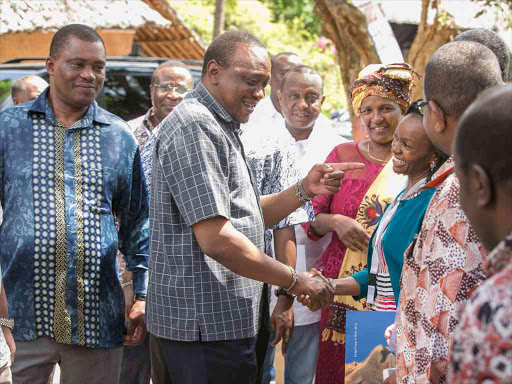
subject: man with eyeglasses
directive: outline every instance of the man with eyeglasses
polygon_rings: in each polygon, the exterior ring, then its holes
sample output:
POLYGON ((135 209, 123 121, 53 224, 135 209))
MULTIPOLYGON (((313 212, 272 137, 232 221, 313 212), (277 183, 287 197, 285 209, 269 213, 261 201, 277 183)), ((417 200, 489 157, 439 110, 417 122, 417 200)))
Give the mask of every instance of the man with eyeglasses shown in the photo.
POLYGON ((128 122, 134 133, 139 144, 140 150, 154 133, 154 128, 182 101, 185 96, 193 87, 194 81, 191 73, 184 63, 178 60, 168 60, 160 65, 154 72, 151 79, 150 91, 152 106, 146 114, 128 122))
MULTIPOLYGON (((194 83, 192 74, 183 62, 176 60, 169 60, 159 65, 152 76, 150 90, 152 106, 146 114, 128 122, 137 140, 141 154, 142 167, 145 175, 147 187, 149 192, 151 183, 151 165, 153 145, 156 139, 159 124, 181 102, 188 92, 192 90, 194 83)), ((146 336, 143 343, 136 346, 124 346, 123 361, 121 370, 120 383, 127 384, 149 384, 151 375, 159 377, 158 367, 152 367, 149 357, 149 337, 146 336)), ((119 269, 125 297, 126 312, 128 315, 133 301, 133 291, 131 283, 132 279, 130 272, 124 270, 122 258, 118 254, 119 269)))

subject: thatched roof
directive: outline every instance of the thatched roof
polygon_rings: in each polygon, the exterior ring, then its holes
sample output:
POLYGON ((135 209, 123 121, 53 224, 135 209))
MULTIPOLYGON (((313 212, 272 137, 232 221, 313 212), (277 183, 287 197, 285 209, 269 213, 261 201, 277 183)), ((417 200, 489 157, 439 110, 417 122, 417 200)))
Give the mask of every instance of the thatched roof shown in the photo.
POLYGON ((0 1, 0 34, 40 31, 49 31, 53 32, 70 23, 79 23, 88 25, 95 29, 128 29, 136 31, 134 41, 140 44, 145 55, 191 59, 202 59, 205 49, 198 36, 186 26, 169 4, 164 0, 95 0, 91 1, 79 0, 16 0, 14 1, 0 1))
POLYGON ((118 0, 103 0, 87 1, 65 0, 30 0, 28 1, 2 1, 0 16, 0 33, 30 32, 40 30, 55 31, 64 26, 71 23, 85 24, 95 29, 136 29, 149 24, 160 27, 169 27, 172 23, 157 12, 151 9, 142 1, 118 0))
POLYGON ((202 60, 206 49, 198 35, 181 20, 175 11, 166 0, 142 0, 147 4, 165 18, 173 23, 173 28, 152 27, 150 24, 145 28, 138 29, 134 40, 139 43, 147 55, 154 56, 171 56, 185 58, 202 60))

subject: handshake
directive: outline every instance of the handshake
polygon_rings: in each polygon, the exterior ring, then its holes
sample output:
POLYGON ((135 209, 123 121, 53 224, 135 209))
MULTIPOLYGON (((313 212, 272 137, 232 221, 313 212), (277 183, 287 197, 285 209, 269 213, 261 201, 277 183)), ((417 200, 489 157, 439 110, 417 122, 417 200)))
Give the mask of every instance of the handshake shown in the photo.
POLYGON ((306 306, 312 311, 316 311, 330 304, 334 298, 336 286, 333 280, 325 277, 314 268, 311 272, 303 272, 297 273, 297 281, 293 289, 289 290, 289 293, 296 295, 299 302, 306 306))

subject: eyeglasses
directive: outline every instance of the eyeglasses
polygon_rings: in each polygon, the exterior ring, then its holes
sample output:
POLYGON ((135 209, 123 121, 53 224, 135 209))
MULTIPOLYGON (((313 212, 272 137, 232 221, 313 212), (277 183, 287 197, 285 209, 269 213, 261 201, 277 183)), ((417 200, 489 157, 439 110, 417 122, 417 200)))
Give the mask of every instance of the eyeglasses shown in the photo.
MULTIPOLYGON (((429 103, 429 101, 424 100, 426 101, 421 101, 416 104, 416 106, 422 115, 426 114, 425 113, 425 108, 429 103)), ((440 104, 436 102, 436 104, 443 113, 446 116, 450 116, 441 106, 440 104)))
POLYGON ((180 86, 178 87, 174 87, 168 84, 153 84, 153 87, 155 87, 159 93, 169 93, 173 92, 178 95, 180 96, 184 96, 191 91, 191 89, 184 87, 180 86))

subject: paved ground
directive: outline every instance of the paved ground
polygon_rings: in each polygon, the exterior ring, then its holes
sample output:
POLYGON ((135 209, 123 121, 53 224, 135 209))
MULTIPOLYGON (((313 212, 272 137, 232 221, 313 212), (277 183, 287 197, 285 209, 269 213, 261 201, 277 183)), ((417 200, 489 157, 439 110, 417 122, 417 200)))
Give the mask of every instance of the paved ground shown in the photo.
POLYGON ((276 371, 276 384, 284 384, 284 361, 283 357, 281 353, 281 343, 279 343, 276 347, 275 365, 276 371))
MULTIPOLYGON (((279 343, 276 349, 276 354, 275 365, 277 378, 276 379, 276 384, 284 384, 284 362, 283 357, 281 353, 281 346, 279 343)), ((53 383, 50 384, 60 384, 60 370, 58 365, 57 364, 56 369, 54 374, 53 383)))

